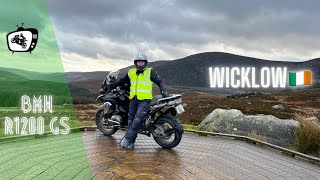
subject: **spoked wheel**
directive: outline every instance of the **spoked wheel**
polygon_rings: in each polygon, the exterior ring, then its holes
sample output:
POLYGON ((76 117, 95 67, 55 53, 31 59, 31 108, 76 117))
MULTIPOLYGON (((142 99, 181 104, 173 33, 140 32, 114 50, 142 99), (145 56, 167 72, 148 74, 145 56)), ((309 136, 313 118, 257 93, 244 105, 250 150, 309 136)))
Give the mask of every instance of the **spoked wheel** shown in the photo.
POLYGON ((162 147, 168 149, 169 149, 173 148, 179 144, 182 138, 182 132, 178 131, 176 128, 174 121, 176 121, 176 120, 169 116, 162 116, 164 117, 159 117, 158 121, 157 119, 157 124, 155 125, 156 129, 154 131, 153 137, 156 142, 162 147))
POLYGON ((113 114, 108 114, 105 116, 104 117, 104 112, 103 107, 96 112, 96 124, 98 128, 104 135, 109 136, 110 136, 115 133, 118 129, 118 127, 116 127, 108 121, 108 117, 109 119, 112 115, 113 114))

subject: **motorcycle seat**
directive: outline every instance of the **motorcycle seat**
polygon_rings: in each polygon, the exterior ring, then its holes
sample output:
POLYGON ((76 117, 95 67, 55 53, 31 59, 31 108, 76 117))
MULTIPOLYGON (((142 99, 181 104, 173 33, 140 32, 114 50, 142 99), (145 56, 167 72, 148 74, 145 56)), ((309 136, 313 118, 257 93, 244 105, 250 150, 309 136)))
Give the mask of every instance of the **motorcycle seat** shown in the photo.
POLYGON ((157 95, 155 96, 154 96, 150 103, 150 106, 156 105, 158 100, 162 98, 162 96, 161 95, 157 95))

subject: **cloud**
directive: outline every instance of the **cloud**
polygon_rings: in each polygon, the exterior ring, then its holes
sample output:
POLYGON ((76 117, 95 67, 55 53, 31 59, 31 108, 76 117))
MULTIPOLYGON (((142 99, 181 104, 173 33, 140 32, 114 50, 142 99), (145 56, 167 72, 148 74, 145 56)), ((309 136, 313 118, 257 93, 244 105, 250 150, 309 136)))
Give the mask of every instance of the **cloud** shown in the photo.
POLYGON ((121 60, 110 59, 100 55, 99 54, 97 58, 86 57, 75 53, 66 53, 62 52, 61 54, 61 58, 62 58, 65 71, 66 72, 72 72, 76 71, 79 72, 100 71, 110 71, 119 69, 125 66, 133 65, 127 61, 121 60))
POLYGON ((317 0, 306 3, 301 1, 291 1, 287 0, 281 1, 272 0, 268 1, 254 0, 235 1, 187 0, 157 1, 153 0, 133 1, 109 1, 95 0, 91 1, 79 0, 48 0, 49 10, 61 51, 65 54, 76 54, 80 56, 90 58, 94 61, 101 61, 100 55, 111 60, 118 60, 131 62, 132 57, 139 52, 145 53, 153 60, 173 59, 187 56, 193 53, 209 51, 221 51, 260 58, 291 61, 312 59, 320 56, 320 36, 318 32, 320 25, 317 18, 320 14, 317 8, 320 4, 317 0))

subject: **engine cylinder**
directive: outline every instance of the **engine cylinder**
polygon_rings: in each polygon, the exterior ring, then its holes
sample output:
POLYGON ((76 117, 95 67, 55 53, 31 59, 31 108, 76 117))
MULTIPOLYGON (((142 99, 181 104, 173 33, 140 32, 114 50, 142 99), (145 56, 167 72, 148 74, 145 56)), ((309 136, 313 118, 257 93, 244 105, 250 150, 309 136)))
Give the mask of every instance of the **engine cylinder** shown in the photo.
POLYGON ((122 120, 122 117, 119 115, 113 115, 110 119, 111 122, 118 124, 120 124, 122 120))

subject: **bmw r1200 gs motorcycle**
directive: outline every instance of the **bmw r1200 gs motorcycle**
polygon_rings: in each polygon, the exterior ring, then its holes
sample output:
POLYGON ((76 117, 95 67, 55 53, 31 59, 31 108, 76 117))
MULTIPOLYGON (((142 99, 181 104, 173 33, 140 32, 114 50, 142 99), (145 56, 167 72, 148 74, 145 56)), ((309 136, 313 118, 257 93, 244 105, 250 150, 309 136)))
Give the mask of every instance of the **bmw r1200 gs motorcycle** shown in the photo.
MULTIPOLYGON (((166 98, 162 98, 162 96, 157 96, 152 99, 145 123, 142 126, 139 132, 150 137, 151 135, 158 144, 164 148, 169 149, 177 146, 180 142, 184 131, 180 121, 179 121, 173 117, 184 112, 184 108, 182 104, 181 94, 172 94, 166 98)), ((99 130, 105 135, 110 136, 120 129, 126 130, 128 125, 129 94, 129 85, 121 86, 114 89, 108 89, 105 94, 100 94, 96 100, 103 103, 96 113, 96 124, 99 130)), ((103 83, 107 84, 116 81, 119 71, 115 71, 110 73, 105 79, 103 83)))

